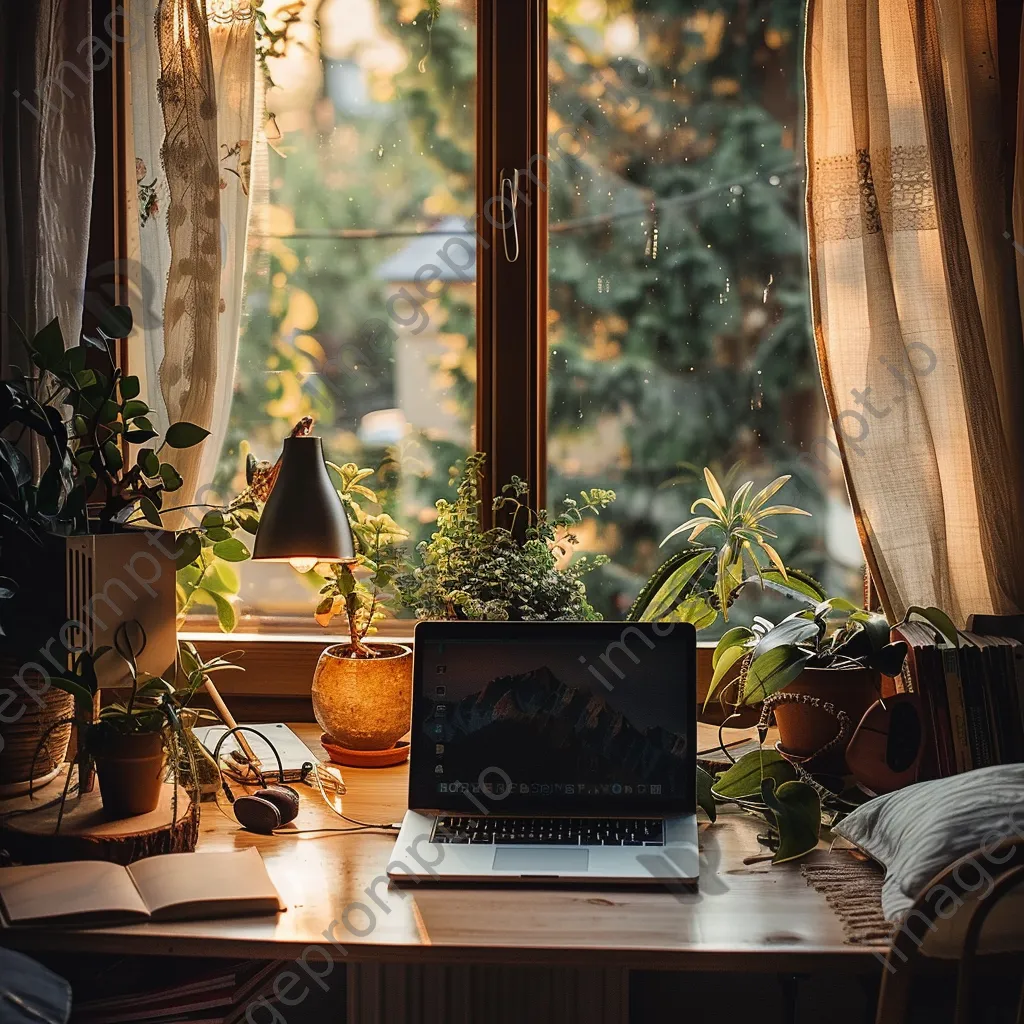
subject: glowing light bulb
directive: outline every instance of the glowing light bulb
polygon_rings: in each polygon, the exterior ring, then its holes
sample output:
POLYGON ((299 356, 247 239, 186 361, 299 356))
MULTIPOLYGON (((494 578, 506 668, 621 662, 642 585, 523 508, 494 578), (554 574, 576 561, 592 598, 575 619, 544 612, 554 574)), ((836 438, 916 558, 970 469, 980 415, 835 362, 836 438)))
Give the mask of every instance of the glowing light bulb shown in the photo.
POLYGON ((317 563, 317 558, 296 557, 289 560, 291 566, 299 573, 307 573, 311 571, 317 563))

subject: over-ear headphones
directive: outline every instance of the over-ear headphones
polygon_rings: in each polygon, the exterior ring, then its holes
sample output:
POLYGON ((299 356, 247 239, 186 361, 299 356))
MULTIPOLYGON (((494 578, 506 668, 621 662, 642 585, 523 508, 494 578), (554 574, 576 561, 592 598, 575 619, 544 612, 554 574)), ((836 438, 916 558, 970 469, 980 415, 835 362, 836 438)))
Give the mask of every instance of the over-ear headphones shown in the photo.
MULTIPOLYGON (((230 802, 236 819, 244 828, 260 834, 269 835, 282 826, 294 820, 298 816, 300 797, 295 789, 282 783, 267 784, 261 773, 256 769, 262 787, 253 793, 235 798, 226 782, 222 782, 225 794, 230 802)), ((283 764, 279 753, 270 741, 257 730, 246 726, 237 726, 228 730, 218 741, 213 754, 214 761, 220 766, 219 758, 222 745, 231 736, 240 731, 248 731, 262 739, 273 752, 277 761, 279 778, 284 778, 283 764)))

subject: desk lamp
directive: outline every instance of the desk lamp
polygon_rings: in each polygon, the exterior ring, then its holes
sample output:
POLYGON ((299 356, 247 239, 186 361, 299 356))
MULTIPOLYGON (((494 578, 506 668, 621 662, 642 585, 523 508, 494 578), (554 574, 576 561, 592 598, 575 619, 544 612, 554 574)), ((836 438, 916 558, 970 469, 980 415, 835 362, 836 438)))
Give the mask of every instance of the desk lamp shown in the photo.
POLYGON ((293 436, 284 440, 279 473, 262 512, 254 545, 253 560, 288 562, 299 572, 310 572, 318 562, 352 562, 356 556, 352 532, 344 506, 330 479, 324 459, 321 437, 293 436))

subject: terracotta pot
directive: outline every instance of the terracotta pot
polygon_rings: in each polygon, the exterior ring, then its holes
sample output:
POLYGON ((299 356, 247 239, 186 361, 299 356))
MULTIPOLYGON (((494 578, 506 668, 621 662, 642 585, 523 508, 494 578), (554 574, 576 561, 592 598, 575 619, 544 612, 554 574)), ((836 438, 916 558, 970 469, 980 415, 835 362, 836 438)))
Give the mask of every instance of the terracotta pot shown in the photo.
POLYGON ((373 659, 356 659, 348 656, 348 645, 342 644, 327 648, 321 655, 314 673, 312 688, 313 709, 317 722, 335 745, 353 750, 374 751, 390 749, 409 729, 411 720, 412 676, 412 649, 403 644, 368 643, 381 654, 373 659))
MULTIPOLYGON (((835 774, 846 774, 845 747, 865 712, 880 697, 881 673, 867 668, 851 669, 811 668, 804 670, 794 682, 785 687, 783 692, 808 695, 831 703, 838 710, 844 711, 850 717, 850 727, 843 743, 808 765, 812 770, 835 774)), ((805 758, 813 756, 836 736, 839 726, 837 718, 821 708, 801 703, 780 703, 775 706, 775 719, 778 727, 781 746, 786 753, 805 758)))
POLYGON ((105 735, 100 743, 90 748, 95 760, 103 807, 108 817, 116 819, 135 816, 153 811, 158 806, 164 775, 165 752, 162 732, 137 733, 105 735))

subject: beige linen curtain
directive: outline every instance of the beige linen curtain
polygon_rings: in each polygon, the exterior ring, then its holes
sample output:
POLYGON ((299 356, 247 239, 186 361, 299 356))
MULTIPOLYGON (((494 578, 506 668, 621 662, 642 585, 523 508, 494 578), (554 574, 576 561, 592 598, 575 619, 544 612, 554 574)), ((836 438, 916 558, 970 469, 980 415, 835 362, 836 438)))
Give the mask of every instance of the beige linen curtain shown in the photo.
MULTIPOLYGON (((255 65, 255 17, 251 0, 134 0, 130 15, 133 27, 150 26, 131 53, 131 76, 134 178, 138 182, 131 227, 138 260, 133 306, 141 329, 134 348, 158 430, 182 419, 209 429, 212 435, 197 448, 163 452, 185 481, 172 503, 176 506, 211 500, 209 490, 229 417, 240 319, 249 204, 249 174, 253 129, 255 65)), ((165 525, 180 528, 191 516, 165 516, 165 525)))
POLYGON ((808 223, 814 328, 823 383, 869 568, 889 616, 902 616, 909 604, 938 604, 962 626, 970 613, 1014 613, 1024 610, 1024 354, 1020 304, 1024 295, 1024 210, 1021 199, 1024 141, 1012 128, 1019 120, 1019 7, 995 0, 809 0, 806 48, 808 223))

